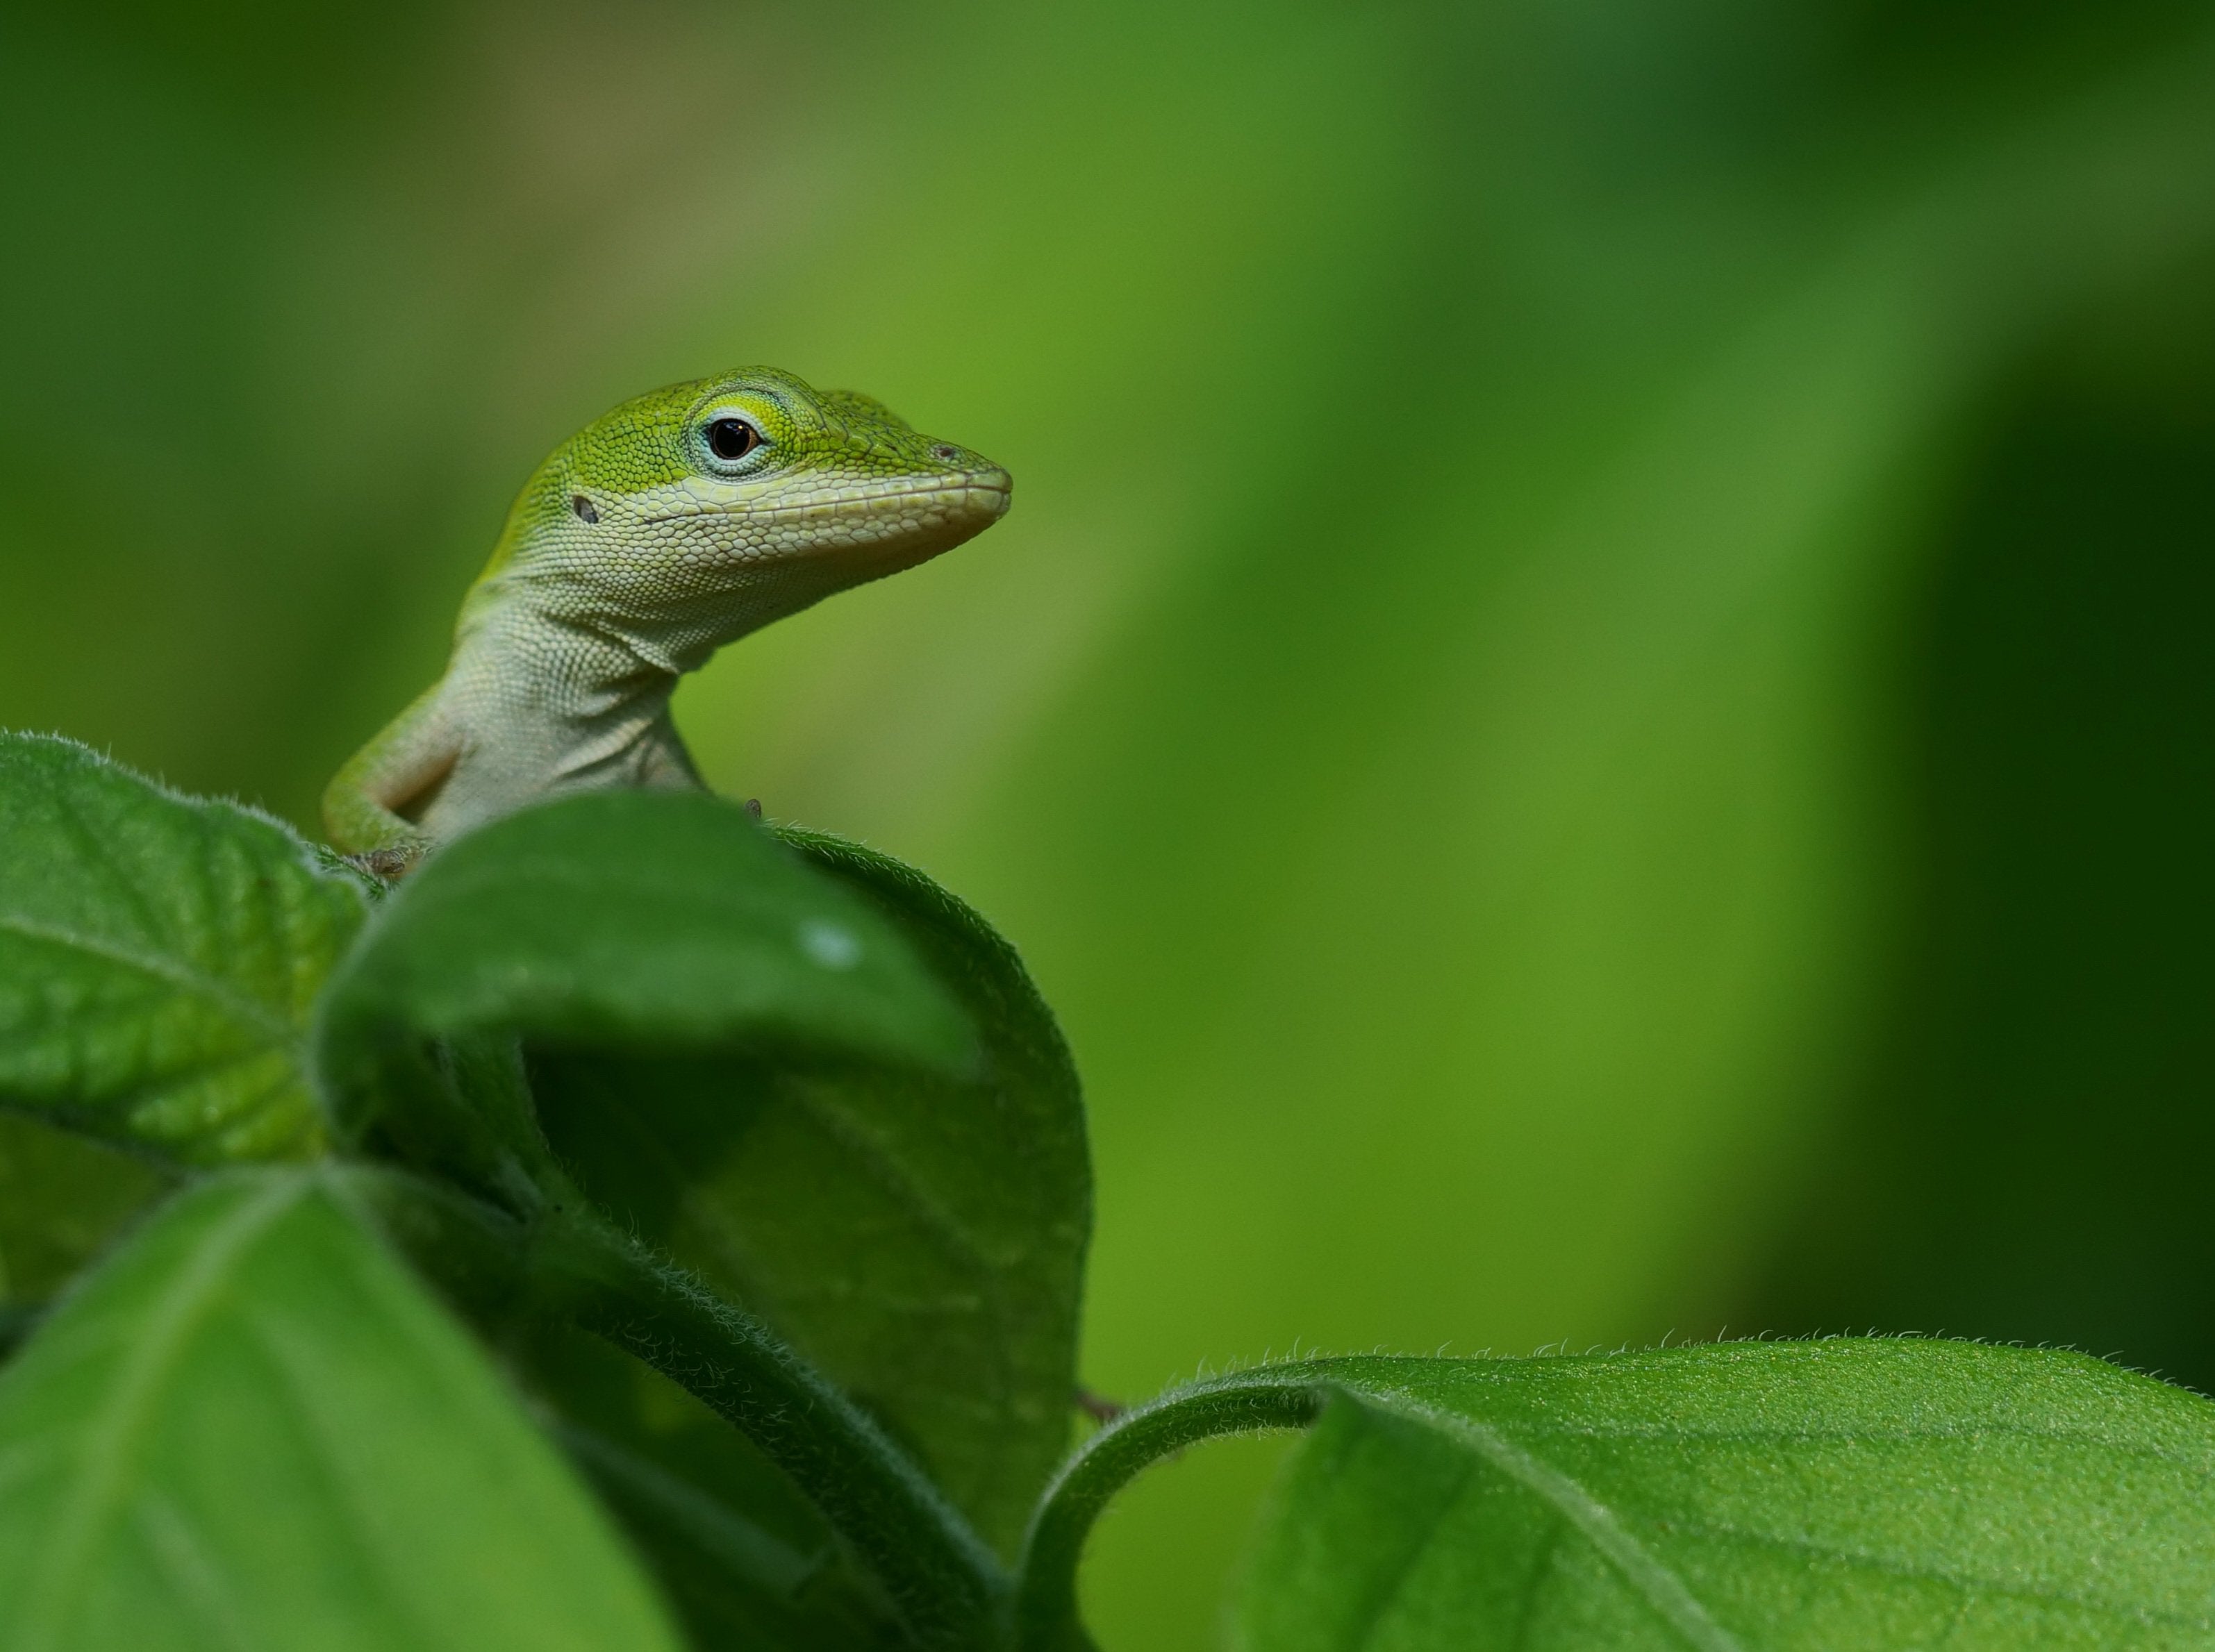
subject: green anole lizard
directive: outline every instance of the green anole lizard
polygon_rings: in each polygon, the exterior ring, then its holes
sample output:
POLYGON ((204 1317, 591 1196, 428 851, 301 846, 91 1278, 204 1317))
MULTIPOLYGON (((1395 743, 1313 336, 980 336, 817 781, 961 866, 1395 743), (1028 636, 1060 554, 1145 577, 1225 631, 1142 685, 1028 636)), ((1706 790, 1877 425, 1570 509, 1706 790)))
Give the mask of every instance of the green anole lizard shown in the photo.
POLYGON ((656 391, 620 405, 555 450, 524 487, 488 566, 463 600, 447 672, 343 767, 325 792, 322 813, 333 844, 384 872, 398 872, 435 842, 540 798, 606 786, 696 788, 703 785, 669 716, 673 686, 727 643, 837 591, 911 566, 973 537, 1007 511, 1012 486, 1007 472, 970 450, 919 434, 877 401, 853 392, 818 392, 788 372, 750 368, 656 391))

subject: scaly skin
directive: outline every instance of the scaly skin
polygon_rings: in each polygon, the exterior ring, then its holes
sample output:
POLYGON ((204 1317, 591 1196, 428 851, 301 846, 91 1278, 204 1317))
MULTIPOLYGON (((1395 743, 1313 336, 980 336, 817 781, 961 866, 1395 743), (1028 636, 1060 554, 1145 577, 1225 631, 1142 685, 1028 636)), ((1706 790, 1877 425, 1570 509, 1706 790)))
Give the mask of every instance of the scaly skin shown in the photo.
POLYGON ((655 391, 617 407, 556 450, 524 487, 488 565, 463 601, 447 673, 341 769, 322 799, 332 843, 390 871, 466 828, 541 798, 616 785, 696 789, 702 783, 668 716, 676 681, 728 642, 841 590, 912 566, 966 541, 1004 514, 1011 493, 1008 473, 971 450, 918 434, 876 401, 852 392, 817 392, 788 372, 748 369, 655 391))

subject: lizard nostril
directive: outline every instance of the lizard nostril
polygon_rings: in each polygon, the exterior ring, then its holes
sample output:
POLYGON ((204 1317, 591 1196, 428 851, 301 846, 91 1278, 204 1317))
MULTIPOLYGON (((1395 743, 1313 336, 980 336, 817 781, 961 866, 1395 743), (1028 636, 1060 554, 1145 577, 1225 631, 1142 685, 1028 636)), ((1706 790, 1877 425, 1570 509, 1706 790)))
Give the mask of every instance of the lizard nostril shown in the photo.
POLYGON ((949 444, 939 444, 931 449, 934 456, 942 461, 952 462, 960 457, 960 450, 949 444))

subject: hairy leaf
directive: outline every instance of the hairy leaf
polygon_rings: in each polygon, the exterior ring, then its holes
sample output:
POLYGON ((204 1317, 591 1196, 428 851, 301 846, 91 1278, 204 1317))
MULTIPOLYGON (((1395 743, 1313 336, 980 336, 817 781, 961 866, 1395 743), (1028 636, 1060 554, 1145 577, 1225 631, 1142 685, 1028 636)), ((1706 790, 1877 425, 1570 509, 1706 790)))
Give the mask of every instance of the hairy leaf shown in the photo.
POLYGON ((379 910, 334 983, 317 1048, 324 1082, 347 1135, 382 1124, 410 1150, 492 1186, 549 1173, 519 1077, 501 1055, 506 1035, 523 1034, 559 1048, 853 1054, 959 1068, 971 1057, 971 1040, 958 1010, 887 925, 857 900, 776 845, 735 806, 707 795, 613 791, 564 799, 498 821, 434 854, 379 910))
POLYGON ((182 798, 71 742, 0 734, 0 1107, 40 1113, 83 1131, 192 1165, 307 1154, 318 1150, 322 1130, 304 1078, 306 1031, 315 994, 362 918, 363 899, 353 882, 321 869, 290 829, 236 805, 182 798))
POLYGON ((0 1379, 0 1649, 46 1652, 231 1652, 236 1649, 619 1652, 675 1647, 658 1606, 597 1510, 462 1333, 359 1222, 334 1177, 310 1170, 232 1172, 189 1190, 106 1263, 52 1315, 0 1379))
POLYGON ((1010 1553, 1032 1504, 1070 1439, 1077 1316, 1091 1200, 1080 1093, 1065 1043, 1012 949, 978 915, 917 872, 849 842, 788 830, 783 838, 893 924, 980 1032, 985 1058, 966 1074, 880 1063, 565 1061, 541 1054, 534 1062, 549 1136, 585 1186, 730 1299, 762 1315, 905 1443, 989 1540, 1010 1553))
POLYGON ((1279 1367, 1194 1386, 1103 1432, 1065 1478, 1039 1526, 1024 1612, 1028 1645, 1045 1648, 1066 1631, 1074 1547, 1104 1498, 1144 1462, 1206 1434, 1314 1421, 1267 1512, 1237 1608, 1234 1645, 1284 1652, 1499 1646, 1766 1652, 1857 1646, 2090 1649, 2215 1647, 2215 1404, 2082 1355, 1947 1342, 1841 1340, 1715 1345, 1616 1355, 1512 1360, 1341 1359, 1279 1367))

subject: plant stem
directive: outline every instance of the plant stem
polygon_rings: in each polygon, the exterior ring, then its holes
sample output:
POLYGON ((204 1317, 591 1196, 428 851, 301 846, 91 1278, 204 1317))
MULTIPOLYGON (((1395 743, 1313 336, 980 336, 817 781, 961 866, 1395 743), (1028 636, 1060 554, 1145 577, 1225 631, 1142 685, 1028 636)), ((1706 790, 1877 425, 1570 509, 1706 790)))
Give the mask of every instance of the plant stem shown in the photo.
POLYGON ((580 1323, 663 1372, 733 1423, 795 1479, 883 1582, 918 1643, 930 1648, 986 1649, 999 1643, 1009 1585, 1000 1564, 958 1512, 874 1423, 758 1322, 712 1296, 687 1274, 656 1261, 644 1248, 588 1214, 552 1217, 546 1239, 566 1253, 555 1265, 586 1288, 571 1309, 580 1323))
POLYGON ((1069 1460, 1045 1495, 1027 1539, 1013 1608, 1013 1643, 1018 1652, 1074 1652, 1090 1644, 1077 1621, 1074 1579, 1084 1543, 1095 1518, 1113 1496, 1144 1467, 1171 1453, 1212 1436, 1308 1427, 1319 1415, 1328 1392, 1324 1367, 1305 1362, 1236 1374, 1174 1392, 1126 1414, 1096 1434, 1069 1460))

